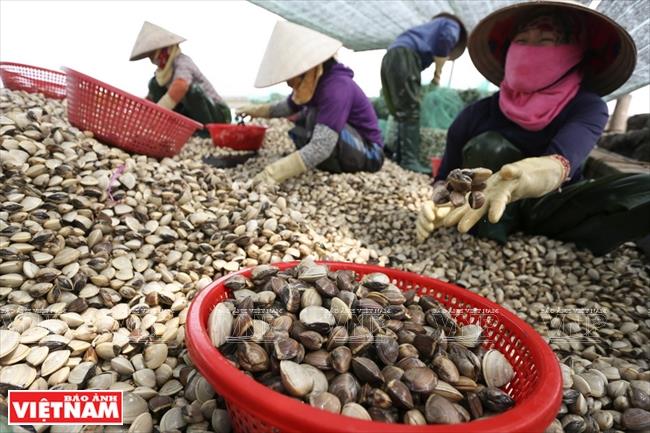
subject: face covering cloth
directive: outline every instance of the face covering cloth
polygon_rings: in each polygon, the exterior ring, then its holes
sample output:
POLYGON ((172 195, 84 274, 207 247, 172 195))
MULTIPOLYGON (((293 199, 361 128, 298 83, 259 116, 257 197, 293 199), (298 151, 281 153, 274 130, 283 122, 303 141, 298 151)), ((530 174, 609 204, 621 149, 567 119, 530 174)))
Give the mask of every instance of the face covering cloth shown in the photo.
POLYGON ((582 78, 581 72, 576 68, 582 59, 584 50, 580 44, 563 44, 552 46, 535 46, 513 43, 509 48, 506 58, 504 79, 500 86, 499 106, 504 115, 524 129, 532 131, 538 131, 546 127, 562 110, 578 92, 582 78))

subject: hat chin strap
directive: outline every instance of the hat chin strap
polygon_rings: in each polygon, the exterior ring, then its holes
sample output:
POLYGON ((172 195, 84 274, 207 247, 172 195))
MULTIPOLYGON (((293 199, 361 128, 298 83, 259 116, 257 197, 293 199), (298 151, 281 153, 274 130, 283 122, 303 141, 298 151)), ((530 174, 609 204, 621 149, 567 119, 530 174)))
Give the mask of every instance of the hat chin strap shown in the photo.
POLYGON ((313 98, 319 79, 323 73, 323 65, 322 63, 304 73, 299 83, 293 86, 293 91, 291 98, 293 102, 299 105, 307 104, 313 98))

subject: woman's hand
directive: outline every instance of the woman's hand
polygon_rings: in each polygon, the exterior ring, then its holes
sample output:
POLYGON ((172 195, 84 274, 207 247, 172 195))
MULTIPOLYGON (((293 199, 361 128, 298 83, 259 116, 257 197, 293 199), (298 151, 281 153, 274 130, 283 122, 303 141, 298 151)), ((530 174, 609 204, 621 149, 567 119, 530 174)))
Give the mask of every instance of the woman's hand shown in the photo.
POLYGON ((568 162, 562 156, 554 155, 545 157, 527 158, 517 162, 503 166, 500 171, 492 175, 487 181, 487 185, 484 191, 485 203, 480 209, 473 209, 467 204, 451 212, 444 221, 444 225, 448 226, 457 225, 458 230, 463 233, 467 232, 487 214, 488 220, 492 223, 499 222, 508 204, 524 198, 537 198, 555 190, 564 182, 569 171, 568 162))
POLYGON ((245 105, 236 110, 236 114, 244 116, 247 115, 258 118, 270 118, 271 104, 248 104, 250 105, 245 105))

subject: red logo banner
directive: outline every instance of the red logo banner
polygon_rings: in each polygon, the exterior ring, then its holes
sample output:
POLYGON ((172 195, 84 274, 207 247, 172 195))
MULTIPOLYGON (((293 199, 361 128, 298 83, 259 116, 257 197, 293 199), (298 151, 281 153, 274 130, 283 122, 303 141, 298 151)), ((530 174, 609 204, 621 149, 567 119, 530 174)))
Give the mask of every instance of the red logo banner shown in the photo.
POLYGON ((9 425, 23 424, 46 424, 50 425, 73 424, 106 425, 123 425, 122 391, 57 391, 53 390, 41 391, 30 391, 10 390, 8 395, 9 415, 9 425))

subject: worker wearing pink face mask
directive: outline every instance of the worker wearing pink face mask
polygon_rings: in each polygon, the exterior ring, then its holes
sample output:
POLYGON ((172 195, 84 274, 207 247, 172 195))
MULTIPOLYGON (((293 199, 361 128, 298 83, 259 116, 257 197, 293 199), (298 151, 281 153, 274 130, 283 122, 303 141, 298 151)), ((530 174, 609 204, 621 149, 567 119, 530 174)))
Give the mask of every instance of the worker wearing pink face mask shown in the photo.
POLYGON ((594 180, 582 180, 582 166, 603 131, 608 119, 608 109, 601 97, 614 91, 630 77, 636 64, 636 48, 630 35, 610 18, 577 3, 556 0, 520 3, 496 11, 481 21, 470 36, 468 47, 470 55, 477 69, 492 82, 500 86, 499 92, 466 108, 455 120, 448 131, 446 150, 436 180, 444 180, 453 168, 487 167, 493 171, 484 191, 487 202, 477 210, 467 205, 451 210, 428 201, 421 209, 416 225, 418 238, 422 241, 438 226, 457 226, 458 230, 503 242, 515 231, 547 236, 574 243, 597 254, 604 254, 624 242, 650 235, 650 175, 616 175, 594 180))

